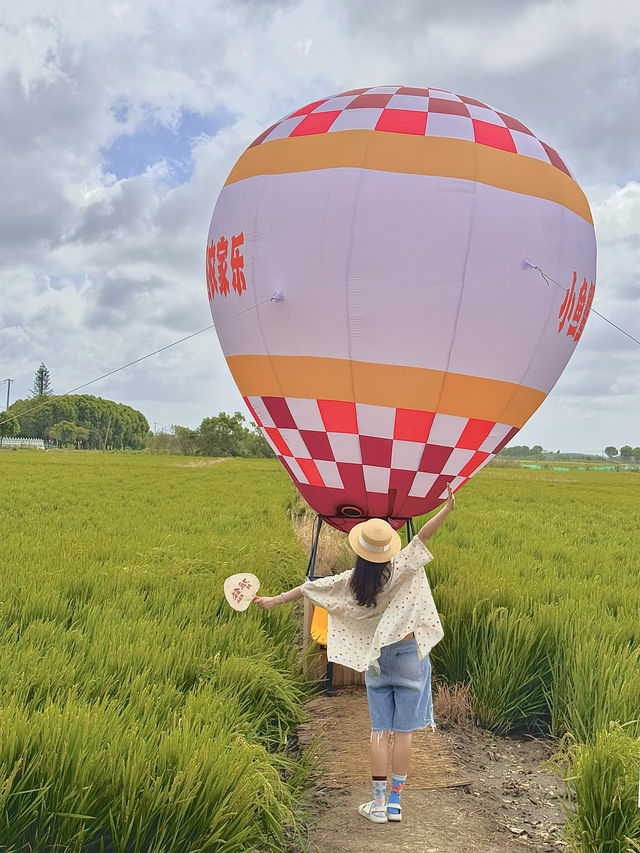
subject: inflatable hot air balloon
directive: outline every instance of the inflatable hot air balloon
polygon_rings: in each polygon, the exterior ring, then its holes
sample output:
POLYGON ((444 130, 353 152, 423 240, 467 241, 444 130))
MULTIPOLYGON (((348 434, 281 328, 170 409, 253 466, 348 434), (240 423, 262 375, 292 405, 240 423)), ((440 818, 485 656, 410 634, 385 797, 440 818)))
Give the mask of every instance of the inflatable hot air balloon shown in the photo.
POLYGON ((213 318, 230 370, 258 426, 310 506, 344 531, 365 516, 388 517, 393 524, 433 509, 446 497, 446 483, 459 488, 509 442, 553 388, 582 334, 594 294, 595 238, 588 201, 557 152, 517 120, 474 99, 439 89, 386 86, 346 92, 308 104, 265 130, 239 158, 218 198, 207 239, 207 286, 213 318))

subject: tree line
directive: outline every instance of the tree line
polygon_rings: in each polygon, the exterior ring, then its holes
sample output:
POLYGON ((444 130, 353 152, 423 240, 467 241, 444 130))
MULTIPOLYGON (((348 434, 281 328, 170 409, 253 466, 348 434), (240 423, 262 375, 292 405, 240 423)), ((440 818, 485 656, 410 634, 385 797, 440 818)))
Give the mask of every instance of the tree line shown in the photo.
POLYGON ((244 416, 239 411, 231 415, 221 412, 217 416, 205 418, 197 429, 176 425, 169 432, 152 433, 144 415, 129 406, 89 395, 56 395, 41 394, 37 399, 27 398, 15 401, 1 416, 0 437, 16 435, 26 438, 38 438, 56 446, 80 449, 147 449, 151 452, 194 456, 235 457, 273 457, 273 452, 254 423, 246 424, 244 416))
POLYGON ((193 429, 178 425, 173 426, 170 432, 149 433, 146 445, 151 452, 189 455, 193 456, 236 457, 271 457, 275 455, 255 424, 251 422, 247 425, 242 413, 236 412, 232 415, 222 412, 216 416, 205 418, 197 429, 193 429))
POLYGON ((30 398, 17 400, 0 416, 0 446, 4 437, 17 436, 40 439, 57 446, 81 449, 146 449, 151 452, 209 456, 271 457, 275 455, 254 423, 246 424, 244 416, 239 412, 229 415, 223 412, 214 417, 205 418, 197 429, 177 425, 172 427, 170 432, 152 433, 144 414, 128 406, 90 395, 54 395, 50 372, 42 362, 35 372, 30 398))
POLYGON ((609 460, 619 459, 621 461, 631 461, 640 462, 640 447, 632 447, 627 445, 622 447, 618 450, 615 446, 609 446, 605 448, 604 452, 609 460))
POLYGON ((83 449, 143 449, 149 429, 148 422, 142 413, 129 406, 89 395, 54 395, 46 392, 34 397, 16 400, 2 415, 0 419, 6 422, 0 426, 1 435, 19 435, 25 438, 38 438, 55 445, 83 449))
MULTIPOLYGON (((593 454, 568 453, 552 452, 544 449, 539 444, 532 447, 524 446, 510 446, 503 449, 500 453, 501 457, 532 460, 559 459, 566 459, 586 461, 598 461, 603 457, 593 454)), ((614 446, 609 446, 604 449, 603 454, 610 462, 614 460, 631 463, 635 462, 640 463, 640 447, 634 447, 627 445, 619 449, 614 446)))

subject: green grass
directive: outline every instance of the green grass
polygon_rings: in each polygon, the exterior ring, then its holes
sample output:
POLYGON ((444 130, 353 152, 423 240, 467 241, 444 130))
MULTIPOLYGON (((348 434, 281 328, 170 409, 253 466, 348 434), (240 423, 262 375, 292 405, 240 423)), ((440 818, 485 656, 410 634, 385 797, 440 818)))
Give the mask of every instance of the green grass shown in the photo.
MULTIPOLYGON (((294 489, 275 460, 241 460, 188 467, 186 458, 86 453, 1 453, 0 458, 2 533, 0 611, 0 853, 84 851, 284 851, 303 821, 302 796, 313 771, 309 757, 286 749, 308 691, 298 664, 300 613, 293 608, 233 613, 223 599, 222 579, 244 569, 259 575, 266 595, 301 582, 306 562, 287 517, 294 489)), ((638 570, 640 479, 632 472, 556 471, 489 467, 457 494, 457 509, 429 544, 436 558, 427 569, 446 636, 431 652, 436 679, 470 683, 477 718, 498 733, 532 731, 560 738, 557 760, 575 797, 568 823, 568 842, 578 853, 619 853, 640 847, 637 801, 640 737, 640 588, 638 570)))
POLYGON ((287 740, 303 717, 302 700, 308 692, 299 666, 296 639, 300 617, 293 608, 234 613, 223 598, 223 578, 242 569, 255 572, 269 589, 287 588, 302 578, 305 561, 286 516, 291 490, 285 475, 271 461, 224 462, 216 465, 184 467, 185 458, 66 453, 4 453, 0 456, 2 539, 0 613, 0 851, 221 851, 284 850, 301 820, 301 798, 311 775, 307 756, 294 757, 286 748, 287 740))
POLYGON ((619 724, 613 723, 600 730, 590 744, 569 741, 563 747, 571 768, 566 781, 576 790, 578 808, 568 813, 566 838, 571 849, 593 853, 623 853, 640 850, 640 810, 638 806, 638 771, 640 767, 640 740, 631 738, 619 724))
MULTIPOLYGON (((523 697, 521 718, 513 714, 501 724, 504 731, 541 725, 557 735, 580 727, 581 738, 592 737, 604 718, 626 722, 640 706, 640 682, 633 677, 640 645, 640 587, 637 582, 637 519, 640 514, 640 483, 633 474, 585 472, 520 471, 511 469, 487 469, 458 493, 456 510, 430 543, 436 559, 427 569, 445 631, 445 639, 432 650, 438 676, 451 681, 467 680, 485 666, 485 683, 494 667, 521 672, 523 697), (537 676, 539 697, 546 696, 544 703, 527 700, 533 667, 537 676), (599 696, 594 690, 597 681, 602 687, 608 678, 612 685, 599 696), (587 669, 599 668, 600 674, 587 679, 587 669), (621 680, 627 685, 624 689, 613 689, 621 680)), ((490 713, 498 720, 505 701, 496 695, 496 708, 490 713)))
POLYGON ((640 585, 638 581, 640 482, 634 473, 579 471, 563 472, 489 468, 457 494, 457 509, 429 544, 436 558, 427 568, 446 636, 431 652, 435 675, 445 681, 471 683, 474 709, 481 723, 501 733, 525 730, 569 738, 576 748, 560 752, 576 802, 568 824, 568 840, 579 853, 620 853, 640 844, 637 802, 640 740, 640 585))

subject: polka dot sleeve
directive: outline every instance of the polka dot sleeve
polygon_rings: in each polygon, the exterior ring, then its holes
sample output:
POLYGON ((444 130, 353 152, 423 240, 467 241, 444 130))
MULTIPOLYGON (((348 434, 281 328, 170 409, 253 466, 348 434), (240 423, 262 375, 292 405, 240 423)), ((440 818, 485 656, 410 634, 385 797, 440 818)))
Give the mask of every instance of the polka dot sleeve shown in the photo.
POLYGON ((417 535, 416 535, 407 546, 398 553, 394 559, 394 568, 398 571, 416 571, 422 568, 429 562, 433 560, 433 556, 417 535))
POLYGON ((301 586, 301 590, 304 596, 317 606, 321 607, 331 612, 343 609, 346 602, 351 596, 344 597, 349 592, 348 585, 351 574, 351 569, 338 575, 319 578, 313 581, 305 581, 301 586))

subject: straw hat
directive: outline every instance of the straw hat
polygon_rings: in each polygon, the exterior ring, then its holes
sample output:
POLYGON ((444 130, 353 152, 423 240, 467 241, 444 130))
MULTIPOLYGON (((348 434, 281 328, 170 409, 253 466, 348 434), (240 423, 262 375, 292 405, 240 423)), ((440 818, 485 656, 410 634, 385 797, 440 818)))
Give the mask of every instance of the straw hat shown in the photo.
POLYGON ((348 535, 350 545, 357 555, 371 562, 382 563, 389 561, 401 548, 401 542, 400 537, 387 521, 375 517, 354 526, 348 535))

